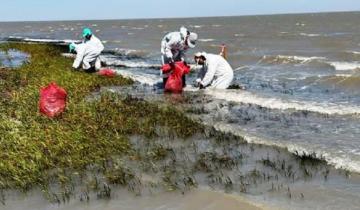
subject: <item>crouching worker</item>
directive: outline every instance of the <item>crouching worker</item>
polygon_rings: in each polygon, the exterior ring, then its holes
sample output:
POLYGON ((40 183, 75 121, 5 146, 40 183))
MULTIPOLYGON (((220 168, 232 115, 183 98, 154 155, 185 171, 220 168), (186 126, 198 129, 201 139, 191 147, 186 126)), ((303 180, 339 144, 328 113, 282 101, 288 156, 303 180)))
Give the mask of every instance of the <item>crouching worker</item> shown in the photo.
POLYGON ((190 71, 190 67, 186 63, 182 61, 178 61, 173 64, 164 64, 161 69, 163 74, 170 74, 166 81, 165 87, 164 88, 164 92, 171 93, 182 93, 183 89, 183 79, 184 75, 189 73, 190 71))
POLYGON ((84 41, 80 44, 76 44, 72 43, 69 46, 69 48, 71 53, 75 53, 77 54, 73 64, 73 68, 77 69, 81 67, 81 68, 87 72, 94 72, 100 69, 101 67, 101 62, 99 57, 104 48, 104 47, 100 40, 93 35, 90 29, 86 28, 85 28, 83 32, 84 41))
POLYGON ((194 57, 195 63, 200 66, 200 70, 198 74, 198 77, 196 81, 200 89, 206 88, 221 89, 225 89, 229 87, 233 79, 233 69, 225 59, 220 55, 213 54, 209 54, 204 52, 197 52, 194 57))

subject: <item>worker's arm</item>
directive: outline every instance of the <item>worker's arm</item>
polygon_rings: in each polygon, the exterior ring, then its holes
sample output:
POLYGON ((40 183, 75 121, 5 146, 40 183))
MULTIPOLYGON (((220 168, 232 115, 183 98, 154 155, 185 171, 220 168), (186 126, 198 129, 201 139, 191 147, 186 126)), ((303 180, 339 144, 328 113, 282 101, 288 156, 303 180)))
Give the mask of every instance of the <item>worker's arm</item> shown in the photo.
POLYGON ((200 83, 201 85, 205 87, 209 85, 212 81, 214 77, 216 71, 216 67, 217 67, 216 63, 209 63, 207 67, 207 69, 206 73, 204 77, 200 83))

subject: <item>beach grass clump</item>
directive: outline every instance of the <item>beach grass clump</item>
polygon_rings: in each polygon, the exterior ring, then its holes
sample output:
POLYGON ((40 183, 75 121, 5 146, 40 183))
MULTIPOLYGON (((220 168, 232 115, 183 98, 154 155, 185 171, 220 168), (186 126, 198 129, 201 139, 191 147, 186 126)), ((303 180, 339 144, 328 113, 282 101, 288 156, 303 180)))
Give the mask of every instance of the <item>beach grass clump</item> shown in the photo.
POLYGON ((85 173, 88 167, 94 165, 99 166, 111 183, 125 184, 128 177, 134 177, 129 172, 105 163, 115 156, 127 155, 133 151, 129 142, 129 135, 140 135, 150 138, 158 136, 159 127, 168 129, 174 136, 187 137, 197 132, 201 127, 174 108, 154 104, 129 97, 124 99, 113 93, 102 93, 99 100, 86 100, 91 93, 98 90, 103 86, 116 86, 131 85, 133 81, 121 77, 107 78, 74 70, 70 67, 73 60, 60 56, 61 50, 54 46, 37 44, 5 43, 0 46, 3 51, 14 49, 30 54, 30 61, 17 69, 0 69, 0 189, 16 189, 27 190, 35 186, 46 188, 50 182, 69 183, 73 175, 85 173), (41 87, 46 86, 53 81, 68 92, 67 107, 64 113, 56 118, 48 118, 38 112, 39 91, 41 87))

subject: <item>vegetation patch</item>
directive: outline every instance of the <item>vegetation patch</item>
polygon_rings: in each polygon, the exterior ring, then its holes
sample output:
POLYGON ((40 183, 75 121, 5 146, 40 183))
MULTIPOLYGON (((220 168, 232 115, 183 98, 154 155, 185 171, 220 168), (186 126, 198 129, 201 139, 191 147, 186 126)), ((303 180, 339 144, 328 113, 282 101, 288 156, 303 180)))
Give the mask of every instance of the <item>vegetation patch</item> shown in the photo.
MULTIPOLYGON (((160 106, 143 101, 130 98, 120 98, 114 94, 106 93, 102 94, 99 100, 85 100, 91 93, 98 90, 102 86, 114 86, 131 85, 133 81, 121 77, 107 78, 74 70, 71 67, 72 60, 61 56, 61 50, 53 46, 37 44, 5 43, 0 46, 1 50, 6 51, 14 49, 30 54, 30 61, 16 70, 0 69, 0 189, 16 189, 27 190, 35 186, 46 190, 50 183, 66 184, 70 182, 74 175, 80 177, 90 168, 94 166, 105 174, 111 183, 126 184, 126 177, 133 177, 130 172, 109 163, 113 156, 120 156, 132 154, 132 150, 129 140, 129 136, 136 135, 152 138, 158 135, 159 128, 168 130, 173 136, 188 137, 198 131, 201 127, 173 108, 160 106), (66 111, 60 116, 54 119, 47 118, 38 112, 39 90, 51 82, 55 82, 68 92, 68 102, 66 111)), ((159 149, 158 153, 161 157, 164 153, 159 149)))

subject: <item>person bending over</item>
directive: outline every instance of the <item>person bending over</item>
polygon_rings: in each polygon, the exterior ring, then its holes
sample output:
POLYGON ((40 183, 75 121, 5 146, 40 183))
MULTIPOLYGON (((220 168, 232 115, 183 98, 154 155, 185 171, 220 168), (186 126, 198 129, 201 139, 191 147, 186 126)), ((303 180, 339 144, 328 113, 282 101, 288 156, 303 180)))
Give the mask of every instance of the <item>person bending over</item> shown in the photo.
POLYGON ((229 63, 220 55, 212 54, 204 52, 197 52, 194 57, 195 62, 201 67, 196 81, 198 85, 201 89, 206 88, 221 89, 225 89, 229 87, 233 79, 233 70, 229 63))
MULTIPOLYGON (((167 64, 174 65, 174 62, 181 61, 185 61, 185 53, 189 48, 193 48, 195 47, 198 36, 197 34, 189 31, 184 27, 181 27, 179 32, 171 32, 165 35, 161 42, 161 57, 162 65, 167 64)), ((163 78, 163 85, 165 86, 167 79, 169 76, 169 74, 162 74, 163 78)), ((185 77, 184 75, 182 79, 183 81, 183 86, 185 86, 185 77)))

